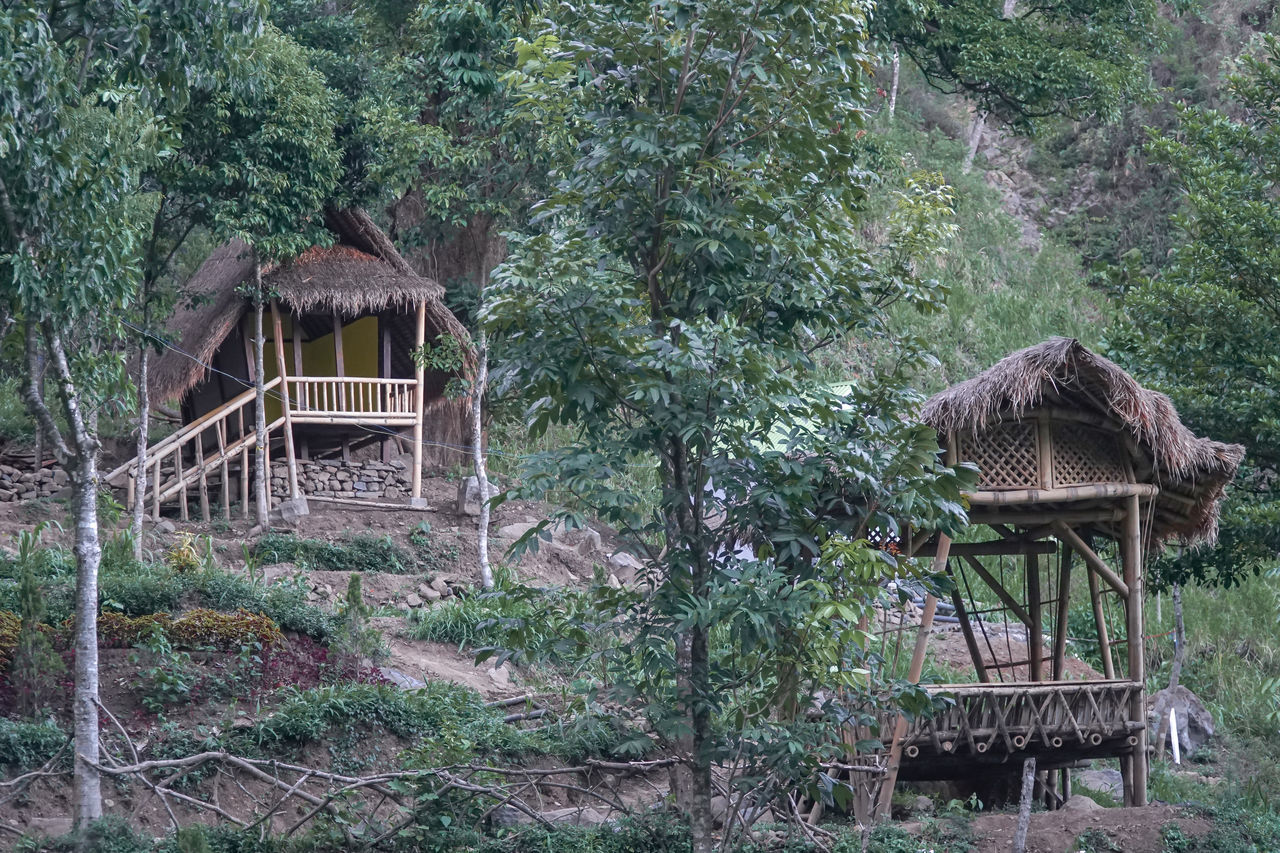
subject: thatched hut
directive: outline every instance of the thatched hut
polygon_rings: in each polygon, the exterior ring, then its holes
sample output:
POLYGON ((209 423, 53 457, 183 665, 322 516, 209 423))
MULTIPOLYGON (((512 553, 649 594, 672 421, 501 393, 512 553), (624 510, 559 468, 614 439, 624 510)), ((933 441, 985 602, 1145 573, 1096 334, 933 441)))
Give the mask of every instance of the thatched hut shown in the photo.
MULTIPOLYGON (((296 480, 295 457, 334 454, 347 459, 353 447, 378 446, 385 461, 399 452, 413 451, 415 498, 423 465, 463 462, 471 441, 467 398, 449 393, 474 370, 474 355, 466 329, 445 305, 441 285, 416 273, 363 210, 327 212, 326 225, 334 237, 333 245, 312 247, 293 260, 262 269, 263 284, 272 297, 265 309, 263 381, 270 386, 265 411, 278 450, 288 457, 291 481, 296 480), (425 343, 436 345, 456 341, 457 370, 424 370, 414 363, 413 352, 425 343)), ((193 466, 225 468, 227 459, 213 459, 208 449, 216 445, 222 457, 243 452, 239 440, 252 431, 251 398, 254 385, 254 305, 241 288, 254 277, 254 260, 245 244, 234 242, 216 248, 187 283, 170 326, 170 343, 148 372, 151 400, 179 402, 185 427, 157 447, 157 466, 165 453, 173 457, 155 481, 172 480, 158 498, 186 497, 178 482, 189 477, 193 466)))
MULTIPOLYGON (((937 717, 898 722, 891 741, 887 793, 895 778, 987 778, 1035 756, 1046 801, 1051 807, 1070 796, 1068 766, 1085 758, 1118 757, 1124 779, 1124 799, 1131 806, 1146 803, 1147 733, 1145 686, 1144 558, 1170 541, 1192 547, 1215 539, 1221 500, 1243 457, 1245 448, 1196 436, 1183 424, 1168 397, 1144 388, 1118 366, 1071 339, 1055 338, 1007 356, 991 368, 932 397, 923 408, 922 419, 937 430, 950 463, 969 462, 979 469, 978 487, 967 495, 972 534, 956 544, 937 532, 915 531, 903 544, 910 554, 934 556, 934 570, 948 574, 955 582, 944 605, 962 632, 978 683, 940 687, 954 696, 956 704, 937 717), (1096 646, 1102 672, 1083 680, 1068 679, 1067 645, 1084 639, 1096 646), (1093 636, 1079 625, 1067 628, 1074 580, 1076 601, 1088 602, 1093 614, 1093 636), (1087 599, 1079 581, 1082 568, 1087 580, 1087 599)), ((909 677, 918 681, 937 600, 929 598, 909 677)))

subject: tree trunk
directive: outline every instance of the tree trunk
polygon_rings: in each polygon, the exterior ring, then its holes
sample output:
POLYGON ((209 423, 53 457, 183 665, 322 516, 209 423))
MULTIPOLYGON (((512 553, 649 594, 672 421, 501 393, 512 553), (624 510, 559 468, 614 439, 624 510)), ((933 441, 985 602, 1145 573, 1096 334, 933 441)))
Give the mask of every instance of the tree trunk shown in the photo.
POLYGON ((985 124, 986 111, 976 114, 970 129, 966 155, 962 167, 962 173, 967 174, 971 172, 976 156, 985 124))
POLYGON ((709 704, 705 699, 710 689, 709 647, 707 630, 701 626, 691 629, 690 656, 690 669, 692 741, 692 767, 690 815, 693 853, 710 853, 716 848, 711 802, 712 798, 711 749, 714 738, 709 704))
POLYGON ((896 110, 896 105, 899 87, 900 73, 900 56, 899 49, 895 46, 893 51, 891 84, 888 103, 888 116, 891 123, 894 119, 896 110))
POLYGON ((487 335, 481 316, 485 297, 485 284, 488 274, 488 270, 481 270, 477 302, 477 330, 476 337, 478 366, 471 400, 473 465, 481 502, 477 540, 479 565, 483 589, 492 590, 495 586, 488 552, 488 532, 490 520, 489 485, 483 440, 482 418, 483 414, 483 398, 487 383, 487 335))
POLYGON ((264 529, 268 522, 268 493, 269 484, 266 457, 269 438, 267 431, 265 410, 264 349, 262 280, 260 262, 255 262, 255 296, 254 305, 255 411, 256 448, 255 463, 256 495, 256 524, 264 529))
POLYGON ((1012 849, 1014 853, 1026 853, 1026 842, 1031 815, 1034 786, 1036 774, 1036 758, 1026 758, 1023 765, 1020 804, 1018 819, 1016 826, 1012 849))
POLYGON ((139 346, 138 406, 136 454, 135 499, 132 509, 131 531, 133 538, 133 547, 135 559, 141 561, 143 556, 143 533, 142 528, 146 501, 149 421, 149 409, 150 405, 148 385, 149 355, 149 347, 144 337, 139 346))
MULTIPOLYGON (((77 824, 82 826, 102 816, 101 778, 93 765, 99 761, 99 678, 97 633, 98 573, 101 555, 97 514, 97 468, 96 451, 82 455, 71 475, 74 492, 76 528, 74 549, 77 561, 74 688, 74 745, 78 758, 74 771, 75 815, 77 824)), ((82 427, 73 426, 77 448, 85 447, 82 441, 89 439, 82 427)))

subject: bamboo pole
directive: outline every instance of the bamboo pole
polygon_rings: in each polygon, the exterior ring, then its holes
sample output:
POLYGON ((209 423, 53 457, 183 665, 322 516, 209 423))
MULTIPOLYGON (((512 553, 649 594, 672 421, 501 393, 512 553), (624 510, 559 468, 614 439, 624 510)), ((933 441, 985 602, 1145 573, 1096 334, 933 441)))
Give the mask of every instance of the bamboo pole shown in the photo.
MULTIPOLYGON (((242 518, 250 518, 249 469, 249 455, 247 445, 242 445, 241 454, 240 485, 242 508, 242 518)), ((238 440, 243 438, 245 434, 245 428, 242 408, 238 412, 238 440)))
POLYGON ((198 478, 198 491, 202 522, 208 524, 211 520, 207 479, 207 467, 203 450, 203 432, 198 432, 195 437, 196 455, 198 462, 197 474, 198 478))
POLYGON ((989 683, 990 678, 983 660, 981 650, 964 606, 958 587, 954 587, 951 591, 951 598, 962 632, 964 639, 972 660, 979 683, 989 683))
POLYGON ((1039 478, 1040 488, 1047 491, 1053 488, 1052 442, 1048 416, 1042 413, 1036 420, 1037 434, 1037 444, 1039 468, 1039 478))
MULTIPOLYGON (((896 719, 893 737, 890 747, 887 772, 883 780, 877 804, 879 814, 886 816, 890 815, 892 795, 897 779, 902 758, 903 740, 906 736, 908 724, 905 716, 899 715, 896 719)), ((909 667, 907 679, 910 683, 918 683, 920 679, 937 604, 937 598, 929 594, 925 600, 921 623, 909 667)), ((933 561, 933 574, 940 574, 946 571, 950 538, 940 533, 938 552, 933 561)))
POLYGON ((161 464, 161 456, 157 454, 155 459, 153 475, 151 479, 152 487, 152 506, 151 515, 153 522, 159 521, 160 517, 160 507, 159 503, 161 464))
POLYGON ((1069 545, 1080 554, 1087 564, 1114 589, 1123 597, 1127 598, 1129 594, 1129 587, 1127 581, 1118 576, 1074 530, 1062 522, 1055 522, 1054 527, 1055 531, 1065 543, 1069 545))
POLYGON ((226 420, 221 420, 216 423, 216 433, 218 442, 220 466, 221 498, 224 521, 231 522, 229 474, 228 456, 226 449, 226 420))
POLYGON ((1029 681, 1038 682, 1043 681, 1043 605, 1039 569, 1038 555, 1027 554, 1025 560, 1029 613, 1031 620, 1028 632, 1029 681))
POLYGON ((271 299, 271 308, 273 331, 278 371, 281 380, 280 386, 284 423, 283 428, 289 491, 291 499, 295 500, 301 497, 298 481, 298 473, 291 416, 290 397, 281 319, 277 299, 271 299))
MULTIPOLYGON (((1145 682, 1143 596, 1142 571, 1141 510, 1139 498, 1135 495, 1128 500, 1122 548, 1123 569, 1129 590, 1127 604, 1128 676, 1138 687, 1130 702, 1130 718, 1135 721, 1145 721, 1145 682)), ((1132 756, 1132 806, 1144 807, 1147 803, 1147 734, 1144 728, 1136 732, 1137 739, 1132 756)))
POLYGON ((971 525, 991 525, 998 524, 1021 525, 1041 525, 1060 520, 1068 524, 1092 524, 1119 521, 1123 516, 1123 510, 1114 508, 1071 511, 1048 510, 994 511, 970 510, 969 517, 971 525))
POLYGON ((1056 681, 1062 678, 1065 667, 1065 651, 1068 632, 1072 550, 1069 545, 1063 543, 1060 556, 1058 591, 1058 604, 1055 622, 1052 679, 1056 681))
MULTIPOLYGON (((187 491, 185 487, 179 489, 178 493, 180 509, 180 517, 183 522, 189 521, 189 512, 187 491)), ((182 449, 180 446, 174 451, 175 467, 175 478, 180 485, 183 480, 183 470, 182 449)))
MULTIPOLYGON (((305 375, 303 363, 301 316, 297 314, 291 314, 291 325, 290 336, 294 368, 293 377, 301 378, 305 375)), ((302 410, 310 405, 306 390, 306 385, 302 383, 297 383, 298 399, 294 400, 295 405, 302 410)), ((305 460, 309 458, 309 448, 307 439, 305 437, 298 441, 298 458, 305 460)))
POLYGON ((970 504, 976 506, 988 506, 1011 505, 1133 497, 1153 497, 1160 491, 1156 485, 1140 483, 1120 484, 1095 484, 1045 489, 1024 489, 1001 491, 977 491, 967 495, 970 504))
MULTIPOLYGON (((1054 543, 1043 541, 1033 541, 1025 539, 1017 540, 995 540, 973 543, 950 543, 949 556, 983 556, 1016 555, 1031 553, 1049 554, 1056 550, 1054 543)), ((938 545, 934 542, 927 542, 911 555, 933 557, 937 553, 938 545)))
MULTIPOLYGON (((425 371, 421 361, 415 356, 415 376, 413 444, 413 461, 411 501, 421 501, 423 446, 424 398, 425 371)), ((426 303, 420 301, 417 307, 415 345, 415 354, 421 351, 425 343, 425 317, 426 303)))
POLYGON ((1002 584, 989 573, 977 558, 965 555, 964 559, 1010 611, 1027 627, 1031 627, 1031 618, 1029 614, 1023 607, 1008 591, 1002 584))

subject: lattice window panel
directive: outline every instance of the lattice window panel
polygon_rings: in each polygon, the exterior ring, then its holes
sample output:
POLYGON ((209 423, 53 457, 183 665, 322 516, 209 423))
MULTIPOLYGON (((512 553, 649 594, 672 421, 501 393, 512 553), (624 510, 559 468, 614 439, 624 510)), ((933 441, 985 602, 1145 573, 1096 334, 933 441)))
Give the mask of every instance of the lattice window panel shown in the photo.
POLYGON ((978 434, 960 434, 958 444, 959 459, 976 464, 980 470, 980 488, 987 490, 1034 488, 1039 485, 1037 431, 1033 422, 1010 422, 996 425, 978 434))
POLYGON ((1103 483, 1122 483, 1128 481, 1119 445, 1114 435, 1083 425, 1071 423, 1053 423, 1052 427, 1053 463, 1053 486, 1058 487, 1103 483))

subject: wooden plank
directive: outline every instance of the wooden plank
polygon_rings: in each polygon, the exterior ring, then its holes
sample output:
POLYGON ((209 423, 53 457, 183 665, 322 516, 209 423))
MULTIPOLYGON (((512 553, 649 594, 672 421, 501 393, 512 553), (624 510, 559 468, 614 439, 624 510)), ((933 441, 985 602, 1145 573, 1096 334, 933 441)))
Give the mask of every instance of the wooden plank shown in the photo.
POLYGON ((1054 529, 1059 538, 1080 554, 1087 564, 1092 569, 1123 597, 1128 597, 1129 587, 1127 582, 1119 577, 1068 524, 1059 521, 1054 523, 1054 529))

